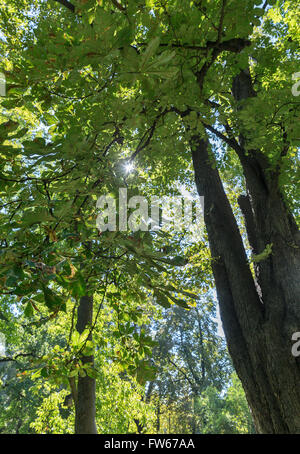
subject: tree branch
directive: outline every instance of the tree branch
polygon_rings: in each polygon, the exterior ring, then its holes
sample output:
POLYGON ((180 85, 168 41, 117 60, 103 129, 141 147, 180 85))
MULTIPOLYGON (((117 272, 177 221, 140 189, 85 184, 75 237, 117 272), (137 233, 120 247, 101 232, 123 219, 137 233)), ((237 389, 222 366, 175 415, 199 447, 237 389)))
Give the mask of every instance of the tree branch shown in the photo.
POLYGON ((72 12, 74 13, 75 11, 75 6, 67 0, 53 0, 55 1, 68 9, 72 12))
POLYGON ((168 354, 167 359, 178 371, 179 371, 188 382, 193 390, 194 390, 195 386, 193 382, 190 379, 186 373, 173 361, 172 360, 168 354))
POLYGON ((223 0, 222 3, 220 18, 218 30, 218 37, 217 41, 220 42, 222 37, 223 25, 225 13, 225 9, 227 0, 223 0))
POLYGON ((251 41, 246 39, 238 38, 233 38, 226 41, 221 42, 215 41, 207 41, 206 46, 208 50, 213 48, 213 51, 210 59, 205 62, 200 70, 195 73, 201 92, 203 87, 205 77, 208 71, 219 55, 221 53, 224 51, 230 51, 228 52, 238 53, 242 51, 246 47, 251 45, 251 41))
POLYGON ((210 125, 205 123, 206 122, 202 122, 202 123, 206 129, 207 129, 230 146, 233 149, 238 153, 243 153, 243 149, 238 143, 235 139, 227 137, 220 131, 210 125))
POLYGON ((128 162, 132 162, 135 158, 142 150, 148 146, 152 138, 154 133, 157 126, 158 120, 162 117, 167 113, 170 111, 166 109, 158 115, 157 116, 154 121, 152 125, 144 134, 140 140, 140 141, 136 149, 131 156, 128 162))
POLYGON ((118 9, 123 12, 127 11, 126 10, 126 8, 120 4, 117 0, 111 0, 111 3, 118 9))
POLYGON ((17 358, 22 357, 27 357, 31 356, 34 357, 38 357, 33 353, 20 353, 12 357, 6 357, 0 358, 0 362, 6 362, 13 361, 17 361, 17 358))

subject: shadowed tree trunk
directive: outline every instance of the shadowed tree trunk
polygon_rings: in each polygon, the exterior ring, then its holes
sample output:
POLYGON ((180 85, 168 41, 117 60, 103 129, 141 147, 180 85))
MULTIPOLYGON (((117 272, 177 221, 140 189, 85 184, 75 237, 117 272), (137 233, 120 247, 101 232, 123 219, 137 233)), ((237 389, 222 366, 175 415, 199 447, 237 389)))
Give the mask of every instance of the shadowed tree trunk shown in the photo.
MULTIPOLYGON (((244 146, 245 140, 242 136, 234 144, 243 168, 247 189, 247 195, 240 198, 239 202, 245 218, 249 242, 255 254, 261 253, 270 244, 272 252, 255 265, 255 276, 252 274, 243 243, 233 212, 224 190, 219 174, 209 150, 209 142, 195 134, 191 141, 192 155, 196 184, 199 195, 204 196, 204 218, 208 235, 212 259, 212 266, 217 292, 221 316, 229 350, 236 370, 242 382, 253 416, 257 431, 261 433, 300 433, 300 367, 299 360, 291 355, 292 333, 300 330, 300 280, 299 275, 300 265, 299 240, 297 227, 285 204, 279 188, 277 171, 270 174, 264 158, 259 151, 251 150, 246 153, 244 146)), ((255 95, 246 72, 242 72, 235 80, 233 90, 236 101, 255 95)))
MULTIPOLYGON (((88 376, 82 377, 78 376, 78 380, 75 403, 75 434, 96 434, 97 431, 95 419, 96 413, 95 405, 96 397, 96 388, 95 379, 88 376)), ((86 328, 92 324, 93 314, 93 296, 82 296, 78 308, 77 323, 76 328, 79 333, 82 333, 86 328)), ((82 355, 81 360, 83 364, 88 363, 94 364, 94 356, 86 356, 82 355)), ((91 340, 91 335, 88 339, 91 340)))

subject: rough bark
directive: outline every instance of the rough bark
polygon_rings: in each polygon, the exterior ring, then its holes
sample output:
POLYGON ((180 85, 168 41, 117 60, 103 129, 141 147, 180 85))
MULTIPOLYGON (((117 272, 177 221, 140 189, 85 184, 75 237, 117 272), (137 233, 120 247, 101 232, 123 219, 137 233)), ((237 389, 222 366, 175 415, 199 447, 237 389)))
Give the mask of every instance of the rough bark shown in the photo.
MULTIPOLYGON (((83 377, 78 377, 75 406, 75 434, 96 434, 97 432, 96 424, 95 420, 96 412, 95 404, 96 400, 96 388, 95 379, 88 376, 83 377)), ((93 296, 85 296, 81 297, 78 308, 77 323, 76 328, 79 333, 82 333, 86 328, 92 324, 93 312, 93 296)), ((83 364, 88 363, 94 364, 94 356, 86 356, 82 355, 81 360, 83 364)), ((91 336, 89 338, 91 341, 91 336)))
POLYGON ((299 312, 299 273, 297 282, 296 273, 299 269, 299 249, 295 248, 296 236, 295 224, 287 211, 276 185, 276 191, 272 181, 267 189, 266 177, 262 167, 262 160, 258 161, 251 155, 247 158, 239 156, 243 166, 248 190, 248 199, 242 201, 244 213, 248 213, 247 225, 250 243, 260 253, 267 244, 273 243, 272 254, 263 262, 258 264, 259 285, 251 272, 240 233, 233 213, 214 162, 210 153, 208 141, 194 135, 191 141, 192 156, 195 173, 195 179, 199 195, 204 196, 204 216, 212 258, 212 266, 224 330, 230 354, 237 372, 242 382, 253 416, 257 431, 261 433, 300 433, 300 422, 299 361, 291 355, 291 333, 297 331, 299 312), (288 246, 287 242, 293 242, 293 246, 288 246))

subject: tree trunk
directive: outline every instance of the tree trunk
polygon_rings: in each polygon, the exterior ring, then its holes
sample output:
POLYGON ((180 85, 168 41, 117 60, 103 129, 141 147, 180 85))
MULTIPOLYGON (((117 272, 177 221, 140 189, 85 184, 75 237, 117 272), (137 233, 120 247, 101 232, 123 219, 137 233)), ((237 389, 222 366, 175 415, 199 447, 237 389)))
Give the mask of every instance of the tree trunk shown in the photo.
MULTIPOLYGON (((95 405, 96 399, 96 386, 95 379, 88 376, 82 377, 79 376, 78 379, 75 406, 75 434, 97 434, 96 421, 95 423, 96 409, 95 405)), ((79 333, 81 333, 89 326, 91 326, 93 317, 93 296, 82 296, 78 308, 77 324, 76 328, 79 333)), ((81 360, 83 364, 88 363, 94 364, 94 356, 86 356, 82 355, 81 360)), ((91 335, 88 339, 91 340, 91 335)))
POLYGON ((160 402, 161 396, 160 389, 159 389, 157 401, 156 410, 156 433, 159 434, 160 432, 160 402))
POLYGON ((245 391, 253 416, 257 432, 264 433, 300 433, 300 391, 299 387, 300 373, 299 360, 291 355, 291 336, 294 331, 299 331, 300 296, 299 291, 299 245, 295 223, 285 207, 277 185, 271 180, 266 186, 266 177, 261 163, 252 155, 239 156, 242 163, 247 184, 248 194, 247 199, 242 199, 243 211, 251 214, 246 226, 250 243, 257 252, 262 252, 268 244, 273 244, 271 254, 256 266, 256 278, 252 275, 239 230, 216 167, 209 152, 209 142, 195 135, 191 141, 191 145, 196 184, 199 195, 204 196, 204 216, 212 258, 212 266, 217 292, 223 326, 230 354, 245 391))

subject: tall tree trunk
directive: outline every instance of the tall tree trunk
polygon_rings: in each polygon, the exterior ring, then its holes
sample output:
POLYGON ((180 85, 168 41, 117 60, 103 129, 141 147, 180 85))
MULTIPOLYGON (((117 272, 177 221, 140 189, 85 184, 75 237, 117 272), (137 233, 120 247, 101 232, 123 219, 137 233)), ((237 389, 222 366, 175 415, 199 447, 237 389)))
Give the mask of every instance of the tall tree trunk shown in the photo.
POLYGON ((192 398, 192 434, 196 434, 197 432, 196 415, 196 395, 193 395, 192 398))
MULTIPOLYGON (((88 376, 83 377, 78 377, 77 390, 75 404, 75 434, 97 434, 96 421, 95 423, 96 409, 95 405, 96 399, 96 386, 95 379, 88 376)), ((81 297, 78 309, 77 323, 76 328, 79 333, 82 333, 87 327, 91 326, 93 318, 93 296, 85 296, 81 297)), ((94 356, 86 356, 82 355, 81 360, 83 364, 88 363, 94 364, 94 356)), ((91 335, 88 339, 91 340, 91 335)))
POLYGON ((158 394, 158 395, 156 407, 156 433, 159 434, 160 432, 160 414, 161 414, 160 410, 160 406, 161 394, 160 389, 159 387, 158 394))
MULTIPOLYGON (((273 243, 272 254, 258 266, 259 286, 251 272, 240 232, 209 149, 208 141, 195 135, 191 141, 191 145, 196 184, 199 195, 204 196, 204 217, 208 235, 212 259, 212 266, 224 330, 230 354, 237 372, 242 382, 253 416, 257 431, 263 433, 300 433, 300 391, 298 386, 300 377, 299 360, 291 355, 291 333, 299 328, 299 273, 297 282, 296 273, 299 269, 299 248, 296 248, 296 230, 294 222, 288 213, 278 192, 278 186, 272 189, 272 181, 270 188, 262 194, 258 187, 249 183, 249 192, 251 186, 251 210, 252 216, 248 223, 248 237, 260 253, 267 244, 273 243), (266 198, 264 204, 260 205, 262 196, 266 198), (255 231, 251 231, 251 226, 255 225, 255 231), (292 241, 290 247, 287 242, 292 241)), ((244 162, 244 173, 248 184, 249 174, 255 174, 261 179, 262 172, 257 171, 256 166, 262 165, 251 156, 252 162, 244 162)))

